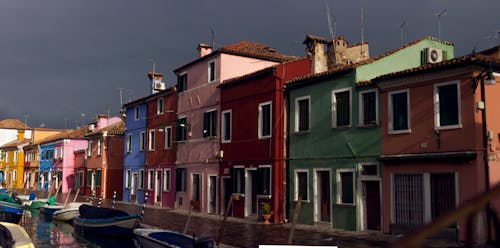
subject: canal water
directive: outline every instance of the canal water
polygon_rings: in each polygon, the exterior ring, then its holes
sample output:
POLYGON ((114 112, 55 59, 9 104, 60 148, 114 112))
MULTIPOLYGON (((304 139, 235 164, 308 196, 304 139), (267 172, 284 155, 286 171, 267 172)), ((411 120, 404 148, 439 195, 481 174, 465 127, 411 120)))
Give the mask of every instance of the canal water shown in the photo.
POLYGON ((39 210, 34 210, 30 211, 26 211, 25 215, 20 223, 26 230, 32 239, 36 248, 43 247, 106 247, 135 248, 140 247, 133 236, 122 236, 116 237, 110 236, 83 234, 84 233, 75 232, 73 226, 69 223, 58 221, 39 213, 39 210))

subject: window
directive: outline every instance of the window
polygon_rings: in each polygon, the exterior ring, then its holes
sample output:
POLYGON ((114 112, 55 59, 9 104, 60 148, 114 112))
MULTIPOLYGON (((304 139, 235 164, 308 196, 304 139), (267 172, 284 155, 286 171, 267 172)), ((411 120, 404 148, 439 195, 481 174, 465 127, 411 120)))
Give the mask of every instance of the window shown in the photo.
POLYGON ((134 109, 134 118, 135 120, 139 120, 140 118, 140 107, 138 106, 137 105, 134 109))
POLYGON ((257 194, 260 195, 271 195, 271 168, 268 164, 263 166, 259 166, 257 170, 257 194))
POLYGON ((203 137, 214 137, 216 136, 217 122, 217 111, 213 110, 212 110, 204 113, 204 120, 203 137))
POLYGON ((101 169, 97 169, 96 172, 96 180, 95 178, 96 182, 95 181, 96 185, 97 186, 101 186, 102 177, 102 173, 101 169))
POLYGON ((171 170, 169 169, 165 169, 164 172, 163 189, 163 191, 168 192, 170 191, 170 178, 171 170))
POLYGON ((371 90, 363 91, 359 93, 359 125, 361 126, 374 125, 378 123, 378 104, 377 93, 376 89, 371 90))
POLYGON ((145 174, 144 169, 140 169, 139 172, 139 187, 137 188, 141 189, 144 189, 145 181, 145 174))
POLYGON ((176 171, 176 182, 175 180, 176 188, 176 192, 185 192, 187 188, 187 169, 185 168, 177 168, 176 171))
POLYGON ((87 170, 87 176, 86 185, 90 187, 92 182, 92 170, 87 170))
POLYGON ((461 126, 460 115, 460 90, 458 82, 449 82, 445 83, 437 84, 434 87, 435 125, 436 129, 458 128, 461 126))
POLYGON ((150 169, 148 175, 148 190, 153 190, 154 186, 154 170, 152 169, 150 169))
POLYGON ((154 151, 155 149, 155 132, 154 130, 150 130, 149 133, 149 151, 154 151))
POLYGON ((145 149, 145 140, 146 140, 145 136, 145 132, 143 131, 141 132, 140 133, 140 151, 144 151, 145 149))
POLYGON ((372 163, 366 162, 368 163, 361 163, 359 167, 359 175, 362 176, 366 177, 367 176, 373 176, 378 177, 379 175, 378 170, 378 166, 376 163, 372 163))
POLYGON ((13 160, 14 163, 17 163, 18 157, 18 151, 14 151, 14 155, 13 160))
POLYGON ((165 145, 164 149, 170 149, 172 146, 172 128, 173 127, 169 126, 165 128, 165 145))
POLYGON ((332 127, 334 128, 343 127, 347 127, 351 125, 351 89, 349 88, 337 90, 332 91, 332 127))
POLYGON ((13 170, 12 179, 13 181, 17 181, 17 170, 13 170))
POLYGON ((244 194, 245 190, 245 182, 244 167, 233 167, 232 173, 233 181, 233 192, 236 193, 240 194, 244 194))
POLYGON ((177 90, 179 93, 184 91, 187 90, 187 73, 184 73, 178 76, 177 90))
POLYGON ((400 91, 390 92, 388 96, 389 108, 389 133, 404 133, 409 132, 410 128, 409 114, 410 110, 409 105, 409 89, 400 91))
POLYGON ((98 139, 98 140, 97 155, 101 155, 102 151, 101 152, 102 148, 102 143, 101 139, 98 139))
POLYGON ((215 61, 211 61, 210 63, 209 61, 208 72, 208 81, 210 82, 214 82, 216 78, 215 73, 215 61))
POLYGON ((163 114, 164 112, 164 103, 163 98, 158 98, 157 103, 157 112, 158 116, 159 114, 163 114))
POLYGON ((190 128, 187 122, 187 121, 186 117, 182 117, 177 120, 176 139, 178 141, 182 141, 187 140, 187 134, 190 128))
POLYGON ((128 170, 126 170, 125 182, 125 186, 126 188, 130 188, 131 186, 131 172, 128 168, 128 170))
POLYGON ((297 201, 299 200, 299 196, 303 197, 302 198, 302 201, 309 201, 308 192, 309 184, 308 186, 309 181, 308 172, 307 170, 295 170, 295 183, 294 200, 297 201))
POLYGON ((309 95, 304 97, 296 98, 295 103, 295 132, 305 132, 310 130, 310 99, 309 95))
POLYGON ((92 148, 93 140, 89 140, 88 145, 87 155, 88 157, 92 156, 92 148))
POLYGON ((4 161, 5 153, 5 151, 0 151, 0 161, 4 161))
POLYGON ((232 111, 230 110, 224 110, 226 111, 222 111, 222 124, 221 129, 222 143, 227 143, 231 142, 231 138, 232 120, 232 111))
POLYGON ((340 204, 349 204, 354 205, 354 170, 352 169, 338 169, 337 172, 337 203, 340 204))
POLYGON ((263 103, 259 104, 259 112, 258 135, 259 139, 272 137, 271 136, 271 124, 272 120, 271 109, 271 102, 265 102, 267 103, 263 103))
POLYGON ((126 148, 128 153, 129 151, 129 154, 132 150, 132 134, 128 134, 127 137, 127 146, 126 148))

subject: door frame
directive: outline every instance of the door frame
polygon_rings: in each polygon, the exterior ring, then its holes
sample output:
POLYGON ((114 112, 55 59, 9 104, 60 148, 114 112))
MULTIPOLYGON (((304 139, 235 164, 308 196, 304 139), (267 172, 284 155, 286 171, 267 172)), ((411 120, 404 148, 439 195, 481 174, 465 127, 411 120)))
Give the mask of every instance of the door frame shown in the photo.
MULTIPOLYGON (((257 202, 252 202, 252 194, 255 192, 252 192, 252 184, 253 180, 249 180, 250 178, 249 174, 251 170, 254 173, 253 176, 256 176, 257 172, 257 168, 256 167, 254 168, 245 168, 245 192, 244 217, 249 217, 252 213, 252 204, 257 204, 257 202)), ((257 210, 257 205, 256 208, 257 210)))
POLYGON ((367 219, 366 198, 363 192, 364 188, 362 183, 369 181, 377 181, 379 188, 379 195, 380 199, 379 203, 380 213, 380 230, 369 230, 372 231, 378 231, 382 232, 383 226, 383 201, 381 177, 380 164, 376 162, 363 162, 358 164, 358 173, 357 187, 358 189, 356 193, 358 201, 359 207, 358 211, 360 220, 359 221, 359 226, 357 229, 361 231, 367 230, 367 219), (361 175, 364 165, 375 165, 377 169, 377 175, 361 175))
POLYGON ((139 180, 139 175, 138 171, 133 171, 135 172, 132 172, 131 184, 130 193, 130 201, 138 202, 137 201, 137 191, 139 184, 138 186, 139 180))
POLYGON ((333 209, 334 199, 332 196, 333 191, 332 186, 333 188, 332 177, 332 169, 328 168, 313 168, 313 221, 316 223, 332 223, 333 215, 333 209), (330 190, 330 221, 328 222, 321 221, 320 214, 320 199, 318 187, 318 172, 324 172, 324 171, 328 172, 330 177, 330 184, 329 182, 330 190))
POLYGON ((207 174, 207 212, 212 214, 216 214, 217 212, 217 185, 218 179, 216 174, 207 174), (215 199, 213 199, 215 202, 215 208, 213 209, 211 209, 210 201, 212 200, 211 197, 210 187, 211 185, 211 177, 215 177, 214 185, 215 195, 215 199))
POLYGON ((163 184, 162 186, 163 173, 163 169, 156 169, 154 175, 155 179, 154 188, 154 204, 159 203, 161 207, 162 199, 162 192, 163 184), (160 173, 160 177, 158 180, 158 173, 160 173), (159 196, 159 201, 158 199, 159 196))

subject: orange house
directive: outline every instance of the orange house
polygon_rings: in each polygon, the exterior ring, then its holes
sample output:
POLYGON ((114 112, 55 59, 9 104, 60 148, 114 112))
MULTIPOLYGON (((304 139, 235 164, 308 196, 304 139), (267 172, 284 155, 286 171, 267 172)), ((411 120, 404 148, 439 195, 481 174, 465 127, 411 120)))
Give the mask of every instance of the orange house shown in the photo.
MULTIPOLYGON (((478 54, 472 54, 434 64, 427 64, 420 67, 381 76, 371 81, 380 87, 382 138, 381 152, 383 203, 383 233, 406 233, 423 226, 500 181, 499 141, 500 137, 500 114, 495 110, 500 104, 500 84, 493 85, 491 81, 486 82, 487 72, 499 72, 500 64, 498 48, 478 54)), ((473 218, 474 241, 481 243, 491 238, 491 232, 485 223, 489 223, 486 213, 481 212, 473 218)), ((464 219, 444 230, 444 234, 460 241, 466 240, 466 220, 464 219)), ((500 209, 500 200, 491 204, 498 213, 500 209)), ((493 73, 497 83, 500 79, 500 74, 493 73)))

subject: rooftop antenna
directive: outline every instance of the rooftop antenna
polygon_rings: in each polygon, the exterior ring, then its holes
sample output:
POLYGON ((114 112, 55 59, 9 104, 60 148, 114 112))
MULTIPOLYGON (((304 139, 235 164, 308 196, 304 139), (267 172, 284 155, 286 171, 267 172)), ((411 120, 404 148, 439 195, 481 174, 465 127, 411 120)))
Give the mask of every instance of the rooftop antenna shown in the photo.
POLYGON ((42 128, 46 126, 43 120, 40 125, 41 129, 42 128))
POLYGON ((27 121, 29 117, 29 114, 25 114, 24 117, 24 129, 26 132, 27 121))
POLYGON ((125 88, 117 88, 115 89, 119 90, 120 94, 120 109, 123 105, 123 90, 125 90, 125 88))
POLYGON ((444 9, 444 10, 437 14, 438 20, 438 38, 441 39, 441 22, 440 20, 442 15, 446 15, 447 13, 447 9, 444 9))
POLYGON ((406 17, 400 26, 401 38, 401 46, 403 46, 404 42, 403 36, 404 30, 404 26, 405 26, 407 22, 407 18, 406 17))
POLYGON ((80 127, 84 127, 84 121, 85 113, 81 113, 82 122, 82 126, 80 127))
POLYGON ((64 117, 64 129, 67 129, 67 124, 68 118, 66 117, 64 117))
POLYGON ((210 26, 209 29, 210 27, 211 39, 211 45, 213 49, 215 46, 215 31, 213 26, 211 24, 210 26))
POLYGON ((360 60, 363 56, 363 52, 364 36, 364 16, 363 5, 363 1, 361 0, 360 3, 361 4, 360 11, 360 24, 361 38, 360 55, 360 60))
POLYGON ((329 7, 328 2, 326 2, 326 7, 328 22, 329 31, 331 36, 334 58, 335 58, 334 62, 336 65, 336 50, 335 35, 336 35, 335 31, 336 25, 336 20, 334 15, 333 18, 333 28, 332 25, 332 20, 329 7))

